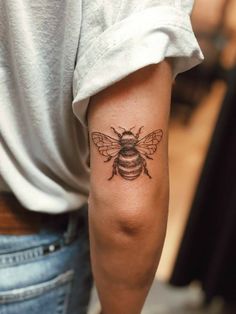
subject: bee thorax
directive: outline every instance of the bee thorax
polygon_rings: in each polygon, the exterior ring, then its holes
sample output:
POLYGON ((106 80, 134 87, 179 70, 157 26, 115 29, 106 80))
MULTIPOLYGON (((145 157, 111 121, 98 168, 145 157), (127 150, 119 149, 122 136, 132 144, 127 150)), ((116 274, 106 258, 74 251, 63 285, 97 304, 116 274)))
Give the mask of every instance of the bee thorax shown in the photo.
POLYGON ((124 132, 120 141, 121 146, 124 147, 134 147, 137 142, 137 140, 133 133, 131 132, 124 132))

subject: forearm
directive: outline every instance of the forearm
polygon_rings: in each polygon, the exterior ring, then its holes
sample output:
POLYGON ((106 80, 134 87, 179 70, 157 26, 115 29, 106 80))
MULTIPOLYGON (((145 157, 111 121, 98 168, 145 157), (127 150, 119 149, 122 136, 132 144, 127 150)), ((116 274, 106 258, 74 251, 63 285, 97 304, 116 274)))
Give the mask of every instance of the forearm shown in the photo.
POLYGON ((137 200, 131 201, 127 206, 127 200, 123 201, 122 196, 119 204, 110 203, 103 204, 90 199, 90 224, 91 250, 94 275, 100 298, 104 314, 118 314, 122 313, 132 314, 136 314, 140 313, 146 296, 156 272, 163 244, 165 232, 167 211, 168 194, 166 185, 166 189, 162 196, 153 197, 153 201, 140 200, 137 205, 137 200), (119 217, 107 217, 105 220, 103 212, 108 212, 114 210, 119 213, 119 217), (122 211, 134 212, 133 221, 131 216, 128 220, 122 218, 122 211), (104 231, 102 224, 109 224, 113 229, 112 233, 104 231), (98 215, 94 218, 94 211, 101 213, 100 220, 98 215), (140 218, 135 216, 140 214, 142 223, 140 226, 140 218), (144 217, 143 212, 150 217, 144 217))
POLYGON ((89 215, 92 265, 95 279, 104 314, 139 314, 156 271, 164 240, 168 203, 168 164, 167 160, 168 128, 168 121, 171 85, 171 72, 169 63, 165 62, 160 65, 144 69, 114 86, 99 95, 90 103, 89 122, 91 149, 91 192, 89 204, 89 215), (105 132, 108 136, 104 145, 109 145, 109 140, 112 135, 119 137, 119 151, 116 152, 100 145, 105 132), (128 136, 137 138, 137 144, 132 147, 122 144, 121 138, 125 137, 124 129, 131 130, 128 136), (152 147, 148 151, 145 145, 138 145, 141 138, 150 135, 152 147), (96 147, 101 154, 108 156, 106 164, 97 154, 96 147), (157 148, 157 153, 155 159, 153 156, 157 148))

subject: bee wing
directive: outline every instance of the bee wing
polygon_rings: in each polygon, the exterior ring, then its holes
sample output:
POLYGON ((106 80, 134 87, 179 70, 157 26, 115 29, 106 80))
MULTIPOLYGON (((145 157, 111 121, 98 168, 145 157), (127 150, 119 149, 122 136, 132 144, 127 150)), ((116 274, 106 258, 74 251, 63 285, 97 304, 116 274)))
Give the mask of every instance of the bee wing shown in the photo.
POLYGON ((102 133, 98 132, 92 132, 92 138, 93 142, 98 149, 99 153, 104 156, 109 157, 114 157, 118 153, 121 148, 121 147, 118 140, 111 137, 102 133))
POLYGON ((163 132, 161 129, 157 129, 159 130, 156 130, 139 140, 137 144, 136 143, 136 147, 141 154, 147 155, 151 155, 155 153, 157 149, 157 146, 160 142, 163 136, 163 132))

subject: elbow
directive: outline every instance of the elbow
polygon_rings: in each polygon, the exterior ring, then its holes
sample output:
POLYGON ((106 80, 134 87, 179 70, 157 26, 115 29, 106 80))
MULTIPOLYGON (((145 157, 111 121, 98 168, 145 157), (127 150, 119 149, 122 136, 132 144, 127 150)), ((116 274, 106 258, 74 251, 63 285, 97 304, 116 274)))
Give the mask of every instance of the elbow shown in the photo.
POLYGON ((168 189, 164 188, 153 194, 148 196, 148 198, 143 196, 139 197, 127 197, 123 198, 122 196, 117 197, 113 193, 113 197, 97 198, 90 197, 90 204, 91 214, 94 218, 95 224, 99 224, 98 228, 106 229, 110 231, 111 236, 133 238, 135 239, 151 233, 160 233, 164 234, 166 225, 168 210, 168 189), (106 224, 107 228, 103 228, 106 224))
POLYGON ((119 202, 113 194, 111 199, 108 194, 104 197, 94 198, 94 193, 90 198, 89 210, 90 222, 90 231, 92 246, 97 253, 96 257, 100 262, 100 270, 103 274, 103 278, 107 276, 107 260, 112 259, 112 276, 112 281, 124 285, 129 288, 143 288, 148 285, 156 270, 158 264, 164 241, 166 228, 168 201, 168 193, 156 194, 147 198, 143 197, 138 198, 136 194, 135 198, 128 197, 122 198, 120 195, 119 202), (119 270, 122 268, 130 270, 121 279, 119 270), (131 268, 135 260, 136 267, 131 268))
POLYGON ((130 208, 125 211, 121 210, 119 211, 114 219, 114 231, 119 235, 127 239, 136 241, 137 240, 147 238, 154 236, 158 241, 158 238, 162 239, 165 235, 166 230, 167 214, 167 209, 162 203, 162 206, 158 206, 158 204, 151 204, 153 205, 130 208))
POLYGON ((116 214, 114 218, 114 223, 115 229, 117 233, 128 237, 137 237, 146 232, 151 226, 153 222, 153 221, 150 216, 150 213, 148 216, 145 211, 145 207, 138 208, 137 207, 133 208, 121 209, 117 210, 116 214))

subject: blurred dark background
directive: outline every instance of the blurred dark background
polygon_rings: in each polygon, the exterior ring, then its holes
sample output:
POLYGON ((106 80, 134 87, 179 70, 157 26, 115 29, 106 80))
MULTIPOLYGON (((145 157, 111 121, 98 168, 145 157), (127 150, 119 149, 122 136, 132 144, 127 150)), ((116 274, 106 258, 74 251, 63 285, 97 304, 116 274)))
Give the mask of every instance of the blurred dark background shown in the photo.
MULTIPOLYGON (((235 22, 232 15, 236 15, 236 1, 224 1, 214 1, 213 5, 218 6, 213 12, 219 10, 218 22, 212 25, 206 24, 209 28, 205 28, 197 6, 193 20, 195 31, 207 60, 199 67, 184 74, 176 84, 173 95, 173 115, 185 117, 181 120, 187 124, 191 122, 191 117, 201 101, 210 94, 215 83, 224 84, 224 91, 206 151, 203 155, 203 165, 200 169, 198 180, 189 209, 189 215, 186 222, 170 279, 170 283, 177 286, 187 286, 196 280, 202 291, 205 305, 209 305, 217 298, 221 298, 223 305, 221 313, 236 313, 236 252, 235 248, 236 238, 236 167, 235 163, 236 151, 236 91, 235 87, 236 79, 235 50, 235 22), (188 95, 183 96, 184 92, 184 86, 188 88, 188 95)), ((211 6, 209 1, 205 6, 211 6)), ((203 1, 199 1, 198 5, 203 1)))

